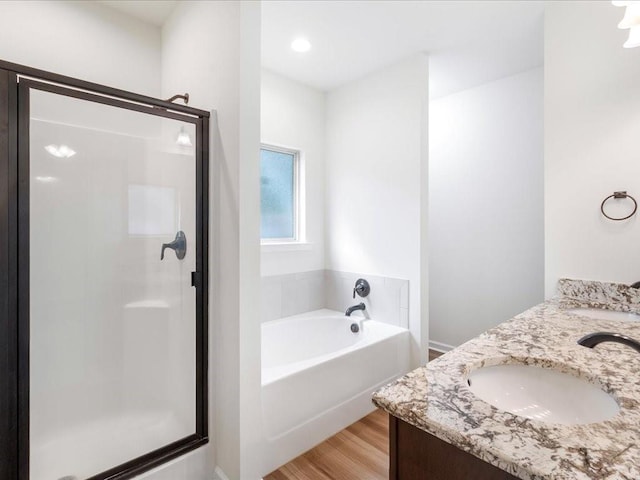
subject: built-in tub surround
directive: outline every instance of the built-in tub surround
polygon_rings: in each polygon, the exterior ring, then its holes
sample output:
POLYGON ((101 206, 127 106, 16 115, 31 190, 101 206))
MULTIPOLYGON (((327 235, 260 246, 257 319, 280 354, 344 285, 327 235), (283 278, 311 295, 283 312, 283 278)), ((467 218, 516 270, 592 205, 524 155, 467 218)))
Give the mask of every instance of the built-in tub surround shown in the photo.
MULTIPOLYGON (((529 480, 552 479, 640 479, 640 378, 637 374, 640 362, 636 351, 623 345, 607 343, 590 350, 576 343, 583 335, 597 331, 616 331, 636 338, 640 337, 640 323, 590 319, 566 313, 564 303, 576 304, 564 297, 539 305, 492 329, 374 393, 374 403, 391 414, 519 478, 529 480), (545 423, 501 411, 476 397, 465 382, 468 373, 474 369, 502 363, 516 363, 550 368, 581 377, 597 385, 612 396, 620 407, 620 412, 606 422, 579 425, 564 425, 545 423)), ((564 282, 559 291, 569 284, 576 294, 575 301, 583 302, 584 306, 611 306, 600 295, 604 292, 627 291, 602 284, 598 287, 594 282, 583 282, 585 292, 596 297, 579 297, 580 284, 564 282)))
POLYGON ((262 400, 263 424, 265 436, 263 474, 268 473, 369 413, 373 408, 369 399, 374 390, 403 374, 409 369, 409 333, 407 329, 374 320, 363 320, 361 316, 346 317, 344 313, 324 309, 304 314, 262 323, 262 400), (355 321, 359 321, 360 329, 356 334, 349 328, 355 321))
POLYGON ((342 272, 331 270, 316 270, 312 271, 273 276, 266 276, 261 278, 261 318, 263 322, 300 314, 324 308, 342 312, 352 305, 362 302, 366 304, 366 315, 380 321, 405 328, 409 328, 409 280, 360 273, 342 272), (370 292, 365 298, 353 297, 353 291, 356 281, 361 278, 365 278, 370 285, 370 292))

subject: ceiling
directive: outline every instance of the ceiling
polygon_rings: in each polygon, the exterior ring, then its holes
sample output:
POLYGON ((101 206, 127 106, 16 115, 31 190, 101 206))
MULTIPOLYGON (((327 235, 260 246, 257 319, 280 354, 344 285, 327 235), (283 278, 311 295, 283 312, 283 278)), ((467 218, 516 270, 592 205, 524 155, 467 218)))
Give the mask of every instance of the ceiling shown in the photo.
POLYGON ((99 3, 108 6, 121 12, 134 17, 138 19, 157 26, 161 27, 168 18, 177 4, 179 0, 155 0, 151 1, 147 0, 99 0, 99 3))
MULTIPOLYGON (((544 2, 535 0, 264 0, 262 4, 262 67, 326 92, 420 52, 430 53, 430 94, 432 98, 442 96, 541 65, 543 61, 543 22, 544 2), (290 42, 299 35, 308 38, 312 45, 311 51, 303 54, 292 52, 290 42)), ((98 0, 103 4, 153 25, 162 26, 178 4, 178 0, 98 0)))
POLYGON ((430 56, 430 88, 432 98, 541 65, 543 61, 543 19, 544 1, 458 1, 310 0, 267 0, 262 2, 262 67, 324 91, 330 90, 420 52, 428 52, 430 56), (290 50, 291 40, 302 35, 312 43, 312 50, 303 54, 290 50))

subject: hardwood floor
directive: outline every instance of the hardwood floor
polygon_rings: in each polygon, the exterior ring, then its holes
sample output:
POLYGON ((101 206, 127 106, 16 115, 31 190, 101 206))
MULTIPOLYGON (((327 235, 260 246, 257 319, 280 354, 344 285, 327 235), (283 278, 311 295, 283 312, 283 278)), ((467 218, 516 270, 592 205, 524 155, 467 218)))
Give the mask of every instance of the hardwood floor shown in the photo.
POLYGON ((428 355, 429 356, 428 360, 431 361, 437 358, 443 354, 444 353, 433 350, 429 350, 428 355))
MULTIPOLYGON (((326 440, 322 443, 266 476, 263 480, 388 480, 388 415, 381 410, 377 410, 326 440)), ((441 353, 429 349, 429 361, 439 357, 441 353)))
POLYGON ((265 480, 388 480, 388 421, 387 414, 381 410, 377 410, 336 434, 314 448, 293 460, 279 469, 266 476, 265 480))

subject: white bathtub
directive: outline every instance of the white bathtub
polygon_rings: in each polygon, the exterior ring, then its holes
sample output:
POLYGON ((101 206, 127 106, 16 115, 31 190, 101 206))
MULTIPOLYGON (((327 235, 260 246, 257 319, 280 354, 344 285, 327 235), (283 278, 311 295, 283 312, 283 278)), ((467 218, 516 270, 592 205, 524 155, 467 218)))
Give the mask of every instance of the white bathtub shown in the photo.
POLYGON ((374 409, 370 397, 373 391, 409 370, 409 334, 407 329, 372 320, 362 321, 360 333, 351 333, 350 324, 364 320, 358 311, 350 318, 339 312, 328 310, 318 310, 313 312, 262 323, 262 407, 265 442, 264 451, 263 474, 267 474, 370 412, 374 409))

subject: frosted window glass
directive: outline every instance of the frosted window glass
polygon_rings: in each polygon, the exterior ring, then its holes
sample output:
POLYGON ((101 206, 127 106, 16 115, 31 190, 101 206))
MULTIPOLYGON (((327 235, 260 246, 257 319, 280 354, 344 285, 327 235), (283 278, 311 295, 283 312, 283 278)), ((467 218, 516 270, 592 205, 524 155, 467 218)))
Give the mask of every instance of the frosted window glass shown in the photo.
POLYGON ((295 239, 295 154, 265 149, 261 149, 261 239, 295 239))

